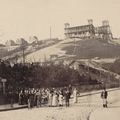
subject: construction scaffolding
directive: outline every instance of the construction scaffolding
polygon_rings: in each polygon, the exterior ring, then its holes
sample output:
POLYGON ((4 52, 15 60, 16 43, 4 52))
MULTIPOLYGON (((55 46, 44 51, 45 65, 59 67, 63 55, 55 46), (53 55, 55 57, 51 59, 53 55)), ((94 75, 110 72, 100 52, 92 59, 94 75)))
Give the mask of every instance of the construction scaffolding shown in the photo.
POLYGON ((85 37, 85 39, 88 38, 88 39, 93 38, 97 38, 101 39, 108 40, 113 38, 109 23, 110 22, 106 20, 102 21, 102 26, 95 27, 93 24, 93 20, 91 18, 90 20, 89 18, 88 23, 87 25, 78 26, 70 27, 70 24, 69 23, 65 23, 65 29, 64 27, 65 33, 65 37, 68 38, 80 38, 84 39, 85 37))

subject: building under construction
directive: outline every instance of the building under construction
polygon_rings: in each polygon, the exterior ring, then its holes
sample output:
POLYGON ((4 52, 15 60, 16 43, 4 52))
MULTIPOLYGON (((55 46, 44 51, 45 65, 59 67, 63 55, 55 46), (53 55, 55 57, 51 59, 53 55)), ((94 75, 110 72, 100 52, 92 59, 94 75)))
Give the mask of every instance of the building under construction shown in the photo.
POLYGON ((93 20, 91 18, 90 20, 89 18, 88 23, 87 25, 77 26, 71 27, 69 23, 65 23, 65 29, 64 27, 65 33, 65 37, 68 38, 80 38, 84 39, 85 37, 85 39, 96 38, 107 40, 109 40, 113 38, 109 23, 110 22, 106 20, 102 21, 102 26, 95 27, 93 24, 93 20))

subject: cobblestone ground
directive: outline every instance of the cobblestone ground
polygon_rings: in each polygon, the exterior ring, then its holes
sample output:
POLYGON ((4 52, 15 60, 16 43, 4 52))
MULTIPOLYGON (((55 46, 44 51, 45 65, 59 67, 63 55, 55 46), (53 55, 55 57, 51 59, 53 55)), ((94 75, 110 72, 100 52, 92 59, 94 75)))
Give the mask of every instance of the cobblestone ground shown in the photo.
MULTIPOLYGON (((30 110, 26 109, 17 110, 2 112, 0 114, 0 120, 88 120, 89 116, 91 113, 92 112, 98 108, 100 108, 100 106, 102 110, 102 101, 100 98, 100 94, 96 94, 98 95, 93 95, 85 97, 79 97, 78 103, 74 104, 70 104, 72 105, 68 108, 64 107, 48 107, 34 108, 30 110)), ((111 91, 110 96, 114 96, 113 97, 109 97, 109 105, 114 103, 117 99, 118 94, 120 94, 120 91, 115 91, 117 92, 112 92, 111 91)), ((71 101, 72 103, 72 100, 71 101)))

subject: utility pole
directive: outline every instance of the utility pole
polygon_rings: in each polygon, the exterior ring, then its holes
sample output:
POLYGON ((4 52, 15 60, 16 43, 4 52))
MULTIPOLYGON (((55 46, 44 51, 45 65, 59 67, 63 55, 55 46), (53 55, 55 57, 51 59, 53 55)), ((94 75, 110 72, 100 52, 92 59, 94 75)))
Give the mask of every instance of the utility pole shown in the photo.
POLYGON ((24 45, 23 48, 23 64, 25 64, 25 54, 24 45))
POLYGON ((90 74, 89 61, 91 60, 86 61, 88 62, 87 65, 88 78, 87 83, 89 85, 90 74))
POLYGON ((22 54, 23 60, 23 64, 25 64, 25 47, 24 38, 21 38, 22 42, 21 49, 22 47, 22 54))
POLYGON ((76 39, 74 37, 74 46, 73 55, 75 55, 76 49, 76 39))
POLYGON ((3 79, 1 80, 3 84, 3 95, 7 94, 6 93, 6 87, 5 83, 7 82, 7 79, 3 79))
POLYGON ((101 70, 99 70, 100 74, 100 78, 99 76, 100 80, 101 81, 102 81, 101 78, 101 70))
POLYGON ((50 41, 52 36, 52 30, 50 25, 50 41))

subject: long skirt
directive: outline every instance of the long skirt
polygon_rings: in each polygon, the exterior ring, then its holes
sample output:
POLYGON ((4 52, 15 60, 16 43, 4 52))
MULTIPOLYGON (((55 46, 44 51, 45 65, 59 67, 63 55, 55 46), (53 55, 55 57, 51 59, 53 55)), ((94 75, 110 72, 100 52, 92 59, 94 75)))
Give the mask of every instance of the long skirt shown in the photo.
POLYGON ((73 103, 77 103, 77 95, 74 95, 73 98, 73 103))
POLYGON ((52 100, 53 100, 52 96, 49 96, 48 101, 48 105, 51 106, 52 106, 52 100))
POLYGON ((57 95, 53 95, 52 104, 52 106, 57 106, 58 104, 58 102, 57 95))
POLYGON ((59 95, 59 105, 62 106, 63 106, 63 96, 61 95, 59 95))

